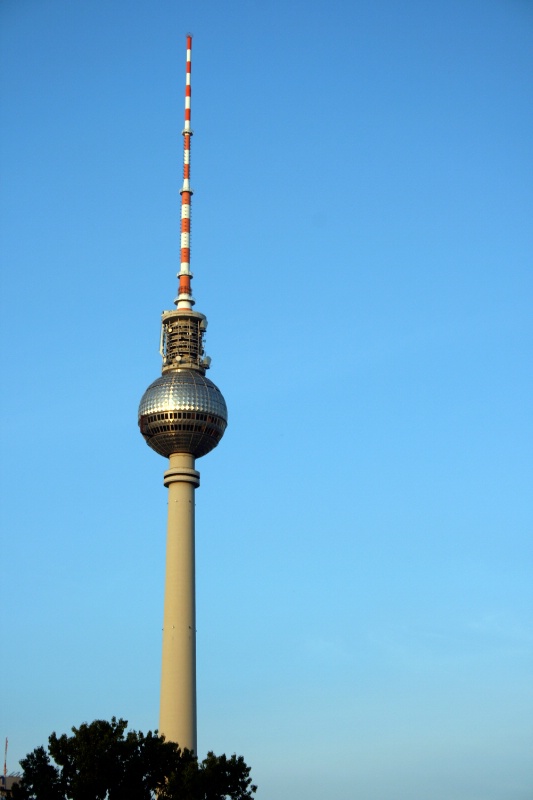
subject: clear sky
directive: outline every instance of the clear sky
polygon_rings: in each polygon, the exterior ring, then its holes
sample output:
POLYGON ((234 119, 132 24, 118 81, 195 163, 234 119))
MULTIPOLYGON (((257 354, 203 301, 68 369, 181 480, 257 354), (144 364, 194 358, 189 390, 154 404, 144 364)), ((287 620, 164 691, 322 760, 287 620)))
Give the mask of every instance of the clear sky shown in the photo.
POLYGON ((203 482, 197 494, 199 750, 244 754, 259 785, 258 800, 530 800, 533 791, 532 302, 533 208, 533 4, 527 0, 303 0, 171 2, 167 0, 1 0, 1 35, 2 447, 1 744, 9 736, 8 768, 49 736, 85 721, 119 715, 144 732, 157 727, 166 510, 165 461, 148 448, 137 430, 137 402, 160 372, 158 316, 176 297, 186 32, 193 31, 192 263, 196 309, 207 315, 211 377, 226 396, 231 421, 220 447, 198 463, 203 482))

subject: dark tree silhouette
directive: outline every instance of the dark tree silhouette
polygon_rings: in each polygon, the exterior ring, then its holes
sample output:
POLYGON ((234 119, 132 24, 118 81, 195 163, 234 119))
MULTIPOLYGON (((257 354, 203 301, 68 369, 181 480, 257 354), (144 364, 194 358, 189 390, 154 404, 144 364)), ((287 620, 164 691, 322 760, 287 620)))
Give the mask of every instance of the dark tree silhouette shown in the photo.
POLYGON ((158 800, 250 800, 257 789, 250 779, 250 769, 241 757, 216 756, 211 751, 201 763, 189 749, 181 750, 177 744, 165 741, 164 737, 149 731, 145 736, 142 732, 126 731, 127 722, 113 717, 111 721, 97 720, 72 729, 72 736, 51 734, 47 752, 43 746, 37 748, 21 760, 22 775, 12 794, 13 800, 151 800, 157 795, 158 800))

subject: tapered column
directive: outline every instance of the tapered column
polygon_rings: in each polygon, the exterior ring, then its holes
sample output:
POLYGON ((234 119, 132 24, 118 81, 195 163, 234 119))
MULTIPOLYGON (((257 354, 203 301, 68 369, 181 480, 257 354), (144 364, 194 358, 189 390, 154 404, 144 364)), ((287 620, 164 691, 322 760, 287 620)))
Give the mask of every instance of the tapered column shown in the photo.
POLYGON ((165 586, 162 665, 159 732, 167 739, 178 743, 182 747, 197 752, 196 698, 196 636, 195 613, 195 514, 194 491, 199 485, 199 473, 194 468, 196 459, 190 454, 179 453, 171 455, 169 468, 164 475, 164 483, 168 488, 168 515, 165 586))

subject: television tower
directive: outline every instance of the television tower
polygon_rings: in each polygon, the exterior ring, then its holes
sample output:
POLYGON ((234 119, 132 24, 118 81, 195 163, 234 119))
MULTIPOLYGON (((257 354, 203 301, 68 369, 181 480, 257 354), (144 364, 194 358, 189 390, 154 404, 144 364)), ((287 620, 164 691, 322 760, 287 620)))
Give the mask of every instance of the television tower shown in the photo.
POLYGON ((195 512, 194 491, 199 485, 200 474, 195 468, 195 460, 211 451, 220 441, 227 425, 227 408, 220 390, 205 375, 211 360, 205 356, 203 340, 207 325, 206 316, 193 310, 194 301, 191 292, 190 247, 191 190, 190 185, 191 106, 191 55, 192 37, 187 35, 185 104, 183 185, 181 191, 181 259, 176 309, 163 312, 161 336, 162 375, 149 386, 141 399, 138 416, 140 430, 148 445, 158 453, 169 459, 169 467, 164 474, 164 484, 168 489, 168 515, 159 733, 183 747, 197 752, 196 689, 195 558, 195 512))

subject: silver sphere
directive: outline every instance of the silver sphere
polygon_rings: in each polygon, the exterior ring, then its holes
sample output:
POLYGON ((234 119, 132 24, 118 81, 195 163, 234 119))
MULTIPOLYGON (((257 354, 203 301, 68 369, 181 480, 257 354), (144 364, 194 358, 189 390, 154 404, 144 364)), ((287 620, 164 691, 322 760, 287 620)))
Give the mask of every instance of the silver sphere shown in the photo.
POLYGON ((227 407, 221 392, 216 385, 198 371, 192 369, 168 372, 153 382, 144 393, 139 406, 138 421, 141 432, 149 446, 160 454, 167 457, 174 453, 189 453, 197 457, 201 457, 216 447, 223 435, 227 424, 227 407))

